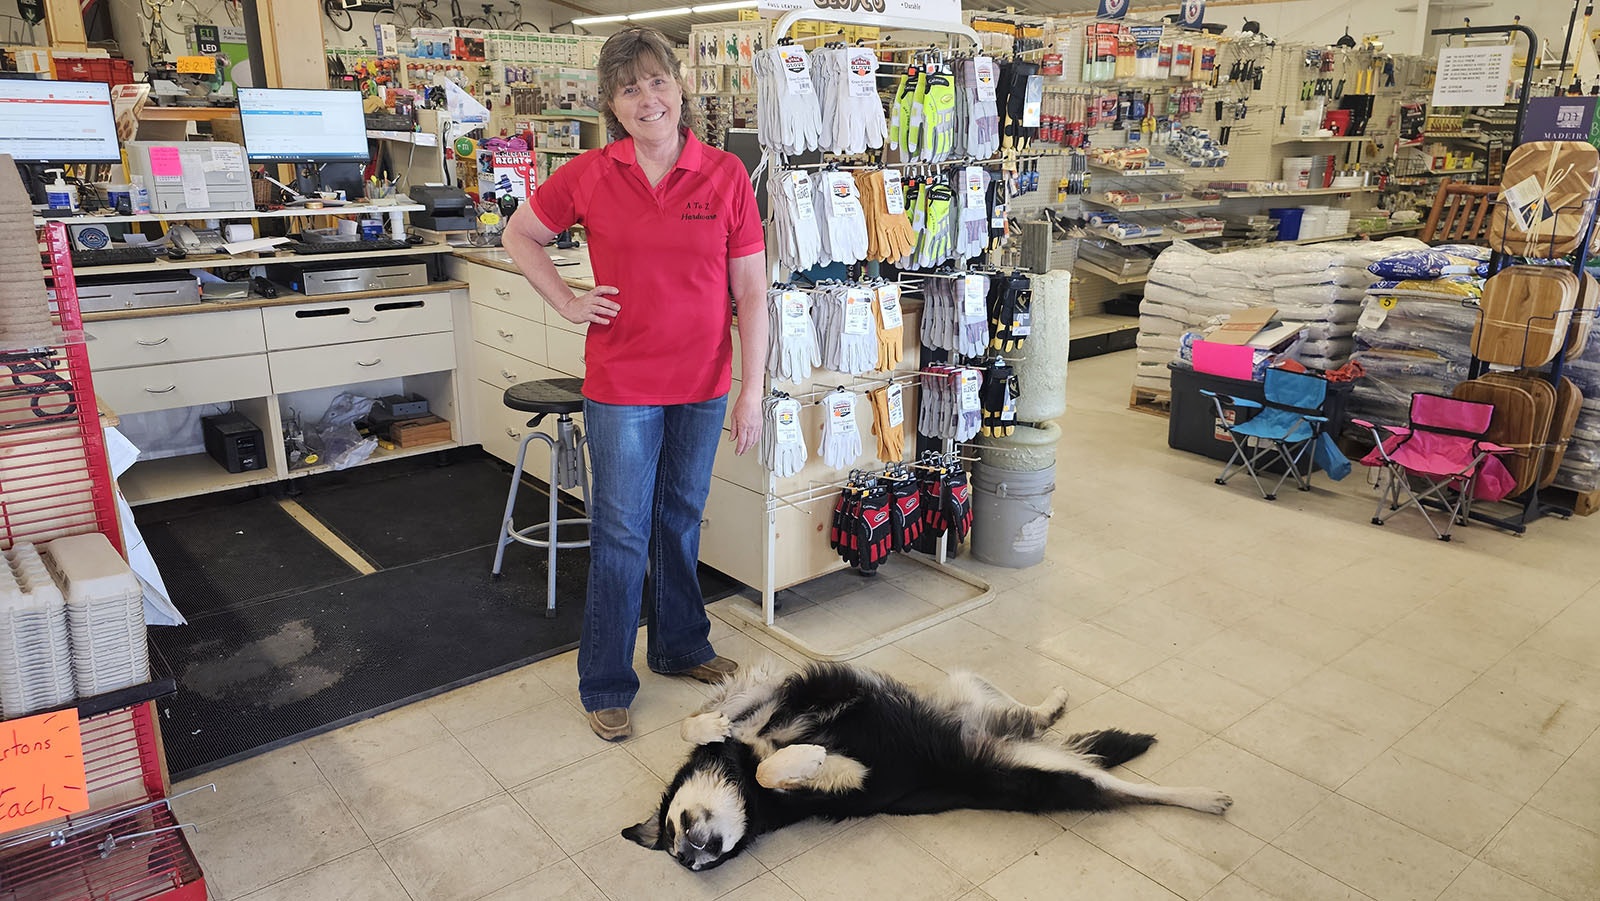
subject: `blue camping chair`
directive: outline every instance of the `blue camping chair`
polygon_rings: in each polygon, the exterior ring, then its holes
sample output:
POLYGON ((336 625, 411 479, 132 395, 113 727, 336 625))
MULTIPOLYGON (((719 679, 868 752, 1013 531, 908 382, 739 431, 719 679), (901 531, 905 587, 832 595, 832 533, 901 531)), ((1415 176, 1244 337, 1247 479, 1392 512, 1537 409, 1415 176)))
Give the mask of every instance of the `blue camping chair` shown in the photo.
POLYGON ((1276 493, 1292 474, 1300 491, 1310 491, 1310 474, 1314 460, 1336 481, 1349 472, 1349 462, 1333 443, 1332 436, 1323 430, 1327 417, 1322 414, 1328 383, 1321 377, 1269 368, 1264 379, 1264 403, 1201 389, 1201 393, 1213 399, 1219 420, 1226 428, 1235 450, 1215 483, 1224 485, 1239 469, 1248 472, 1266 500, 1276 500, 1276 493), (1270 492, 1263 482, 1264 467, 1275 460, 1281 461, 1285 469, 1270 492), (1229 426, 1225 405, 1234 407, 1236 422, 1229 426), (1250 409, 1260 411, 1242 422, 1241 412, 1250 409))

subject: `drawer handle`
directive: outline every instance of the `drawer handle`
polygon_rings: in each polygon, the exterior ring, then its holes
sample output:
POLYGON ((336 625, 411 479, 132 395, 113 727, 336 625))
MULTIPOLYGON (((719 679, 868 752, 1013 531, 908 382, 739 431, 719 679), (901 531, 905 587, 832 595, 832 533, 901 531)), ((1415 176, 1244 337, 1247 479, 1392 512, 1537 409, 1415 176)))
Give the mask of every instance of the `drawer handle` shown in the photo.
POLYGON ((374 315, 366 318, 360 318, 352 317, 352 322, 363 324, 369 323, 377 321, 378 316, 374 315))
POLYGON ((509 382, 517 382, 517 374, 508 370, 502 369, 501 375, 509 382))
POLYGON ((381 361, 381 357, 379 358, 375 358, 370 361, 363 361, 357 360, 356 362, 358 366, 367 367, 377 366, 381 361))
POLYGON ((495 287, 494 290, 496 294, 502 297, 509 297, 511 293, 509 290, 503 288, 495 287))
POLYGON ((146 386, 145 389, 148 393, 157 394, 161 394, 168 393, 175 390, 176 386, 175 384, 170 384, 163 388, 154 388, 146 386))
POLYGON ((135 339, 136 344, 141 346, 152 347, 161 345, 166 343, 169 339, 168 337, 164 336, 156 340, 135 339))
POLYGON ((501 338, 509 341, 514 339, 514 333, 508 332, 502 329, 497 328, 496 331, 501 338))
POLYGON ((510 428, 506 428, 505 431, 506 435, 514 440, 520 440, 523 434, 519 431, 516 431, 510 428))

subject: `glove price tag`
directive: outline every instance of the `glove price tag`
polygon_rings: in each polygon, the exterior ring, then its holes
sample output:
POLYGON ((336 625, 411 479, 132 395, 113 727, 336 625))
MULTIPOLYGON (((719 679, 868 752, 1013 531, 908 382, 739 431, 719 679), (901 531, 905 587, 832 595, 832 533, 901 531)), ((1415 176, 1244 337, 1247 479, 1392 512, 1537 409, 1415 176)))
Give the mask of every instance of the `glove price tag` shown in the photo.
POLYGON ((848 88, 850 97, 856 98, 877 97, 876 80, 877 58, 868 48, 853 48, 849 51, 848 64, 848 88))
POLYGON ((809 319, 806 308, 806 295, 799 291, 784 291, 781 297, 782 334, 785 339, 801 339, 807 335, 809 319))
POLYGON ((841 175, 826 176, 823 183, 830 199, 831 217, 839 218, 850 217, 854 212, 853 181, 849 176, 841 175))
POLYGON ((846 293, 846 301, 844 327, 844 334, 857 336, 873 334, 872 315, 872 294, 864 289, 851 288, 846 293))
POLYGON ((800 418, 800 404, 792 398, 778 402, 774 407, 775 435, 777 444, 782 447, 796 446, 801 443, 800 418))
POLYGON ((974 60, 979 101, 994 102, 996 97, 997 66, 992 58, 979 56, 974 60))
POLYGON ((900 426, 904 420, 903 392, 899 385, 891 384, 887 389, 887 396, 888 424, 891 428, 900 426))
POLYGON ((1003 398, 1003 404, 1000 417, 1003 422, 1013 422, 1016 417, 1016 409, 1015 404, 1017 397, 1015 390, 1015 379, 1009 379, 1002 392, 1003 398))
POLYGON ((905 199, 901 174, 898 170, 889 169, 882 173, 885 196, 885 203, 888 214, 892 216, 905 214, 905 199))
POLYGON ((814 221, 815 217, 814 203, 812 197, 810 179, 803 173, 796 172, 787 176, 795 199, 795 215, 800 222, 809 222, 814 221))
POLYGON ((836 435, 848 435, 857 432, 854 395, 844 392, 837 392, 826 399, 829 429, 836 435))
POLYGON ((898 285, 884 285, 876 288, 876 293, 882 326, 886 330, 890 330, 902 328, 903 318, 900 304, 901 292, 898 285))
POLYGON ((1041 101, 1029 99, 1024 105, 1022 116, 1022 128, 1039 128, 1041 121, 1041 101))
POLYGON ((964 205, 968 208, 984 209, 985 203, 985 179, 982 167, 970 166, 963 170, 963 185, 966 197, 964 205))
POLYGON ((778 57, 785 74, 790 94, 796 96, 809 95, 813 93, 813 84, 811 79, 809 61, 804 48, 798 45, 786 45, 776 48, 778 57))
POLYGON ((963 413, 980 411, 980 397, 981 375, 975 370, 968 369, 961 371, 959 377, 960 381, 959 394, 960 408, 963 413))
POLYGON ((964 277, 963 308, 963 318, 968 321, 978 321, 987 317, 984 277, 970 274, 964 277))
POLYGON ((1012 324, 1011 331, 1014 337, 1025 337, 1031 334, 1031 310, 1019 310, 1016 314, 1012 324))

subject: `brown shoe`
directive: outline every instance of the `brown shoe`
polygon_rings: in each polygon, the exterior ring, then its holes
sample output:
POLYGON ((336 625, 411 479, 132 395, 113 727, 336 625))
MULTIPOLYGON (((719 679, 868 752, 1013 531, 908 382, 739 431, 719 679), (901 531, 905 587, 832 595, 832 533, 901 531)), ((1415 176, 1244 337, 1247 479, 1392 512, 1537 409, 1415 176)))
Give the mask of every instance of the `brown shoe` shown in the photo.
POLYGON ((738 664, 727 658, 718 656, 707 662, 688 669, 675 672, 669 675, 689 677, 705 683, 715 684, 720 682, 736 673, 738 669, 738 664))
POLYGON ((628 708, 608 708, 597 711, 586 711, 586 718, 593 732, 603 740, 615 742, 629 738, 633 734, 628 708))

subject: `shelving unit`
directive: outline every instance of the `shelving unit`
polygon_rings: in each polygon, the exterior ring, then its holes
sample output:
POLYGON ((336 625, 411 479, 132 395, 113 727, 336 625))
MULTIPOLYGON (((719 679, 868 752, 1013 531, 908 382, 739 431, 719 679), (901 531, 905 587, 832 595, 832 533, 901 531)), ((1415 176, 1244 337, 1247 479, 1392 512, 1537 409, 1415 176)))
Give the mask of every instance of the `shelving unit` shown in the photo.
POLYGON ((1344 136, 1335 135, 1331 136, 1293 136, 1276 138, 1272 143, 1276 145, 1318 143, 1348 143, 1353 144, 1370 142, 1377 143, 1386 139, 1387 135, 1378 135, 1344 136))
MULTIPOLYGON (((1074 266, 1074 272, 1084 272, 1103 279, 1113 284, 1121 286, 1136 285, 1142 285, 1148 281, 1148 275, 1124 276, 1115 275, 1103 268, 1080 258, 1074 266)), ((1075 324, 1079 319, 1074 319, 1075 324)))
POLYGON ((1105 199, 1103 195, 1099 197, 1092 196, 1083 198, 1085 204, 1117 212, 1130 212, 1208 208, 1220 206, 1221 200, 1186 199, 1182 201, 1124 204, 1118 204, 1105 199))
POLYGON ((256 254, 202 258, 187 258, 177 261, 162 258, 152 263, 142 263, 88 267, 82 268, 80 275, 111 275, 227 268, 301 262, 371 261, 421 255, 429 255, 450 252, 455 249, 444 243, 435 243, 393 250, 357 251, 308 255, 299 255, 288 252, 277 254, 256 254))
POLYGON ((1225 198, 1234 199, 1293 200, 1294 198, 1346 194, 1378 193, 1383 189, 1376 186, 1364 186, 1347 188, 1328 188, 1310 189, 1276 193, 1254 193, 1247 191, 1230 191, 1222 193, 1225 198))
POLYGON ((1088 165, 1089 171, 1121 177, 1145 177, 1176 176, 1188 174, 1190 170, 1185 168, 1165 166, 1139 169, 1121 169, 1090 161, 1088 165))
POLYGON ((394 204, 369 204, 351 203, 314 209, 292 207, 264 212, 255 210, 229 210, 186 212, 182 214, 166 214, 154 213, 123 215, 87 215, 67 217, 34 217, 35 227, 58 221, 66 226, 119 223, 178 222, 206 219, 228 220, 298 218, 321 216, 343 216, 417 212, 426 209, 420 204, 411 203, 408 198, 400 197, 394 204))

